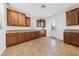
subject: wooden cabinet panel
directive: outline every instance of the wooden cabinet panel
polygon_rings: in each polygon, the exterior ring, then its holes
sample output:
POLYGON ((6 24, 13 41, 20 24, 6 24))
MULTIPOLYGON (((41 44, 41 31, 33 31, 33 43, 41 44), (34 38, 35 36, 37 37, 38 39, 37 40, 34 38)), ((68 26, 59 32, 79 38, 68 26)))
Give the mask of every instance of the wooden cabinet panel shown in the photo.
POLYGON ((30 32, 30 36, 32 40, 33 39, 35 38, 35 32, 30 32))
POLYGON ((7 25, 13 25, 11 26, 15 25, 18 25, 18 13, 14 12, 15 11, 8 10, 7 19, 7 25))
POLYGON ((25 32, 21 32, 19 33, 18 34, 18 42, 20 43, 26 41, 25 38, 25 32))
POLYGON ((35 34, 35 38, 39 38, 40 36, 40 31, 36 31, 35 34))
POLYGON ((67 12, 66 13, 66 24, 69 25, 78 25, 79 23, 79 9, 78 8, 67 12))
POLYGON ((79 46, 79 33, 75 32, 64 32, 64 42, 67 43, 74 45, 79 46))
POLYGON ((7 33, 6 38, 6 45, 9 46, 16 44, 17 44, 17 40, 18 42, 17 37, 17 33, 7 33))
POLYGON ((30 26, 30 17, 26 17, 25 14, 12 10, 7 9, 7 25, 12 26, 30 26))
POLYGON ((42 19, 38 20, 37 21, 37 27, 40 27, 45 28, 46 26, 46 21, 42 19))
POLYGON ((26 24, 25 25, 29 27, 30 25, 30 17, 26 17, 26 21, 25 19, 26 24))
POLYGON ((64 42, 69 43, 71 43, 71 36, 70 32, 64 32, 64 42))
POLYGON ((18 14, 18 18, 19 22, 18 20, 20 26, 25 26, 25 15, 24 15, 20 13, 18 14))
POLYGON ((31 39, 30 32, 26 32, 25 39, 27 41, 31 39))
POLYGON ((71 43, 75 45, 78 45, 79 47, 79 33, 71 32, 71 43))

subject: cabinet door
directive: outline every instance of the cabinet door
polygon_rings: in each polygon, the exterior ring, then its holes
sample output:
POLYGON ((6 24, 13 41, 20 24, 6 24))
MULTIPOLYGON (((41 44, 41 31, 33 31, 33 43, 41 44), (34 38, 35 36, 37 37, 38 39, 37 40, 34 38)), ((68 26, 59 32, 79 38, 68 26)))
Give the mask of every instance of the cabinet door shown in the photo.
POLYGON ((20 32, 19 34, 18 32, 18 42, 20 43, 26 41, 25 38, 25 33, 24 32, 20 32))
POLYGON ((38 38, 38 34, 39 35, 37 30, 36 32, 35 30, 35 38, 38 38))
POLYGON ((18 25, 18 13, 15 12, 11 10, 8 10, 7 15, 8 16, 7 19, 7 25, 12 25, 13 26, 18 25))
POLYGON ((78 10, 72 10, 74 11, 70 11, 66 13, 66 16, 67 18, 66 17, 67 21, 66 19, 67 25, 78 25, 78 10))
POLYGON ((79 33, 72 32, 71 35, 71 43, 75 45, 78 45, 79 47, 79 33))
POLYGON ((40 31, 37 31, 36 35, 38 39, 40 36, 40 31))
POLYGON ((20 13, 18 15, 19 25, 21 26, 25 26, 25 15, 24 15, 20 13))
POLYGON ((26 32, 25 39, 27 41, 31 39, 30 32, 26 32))
POLYGON ((26 17, 25 23, 26 22, 25 24, 27 24, 25 25, 29 27, 30 25, 30 17, 26 17))
POLYGON ((71 33, 69 32, 64 32, 64 42, 67 43, 71 43, 71 33))
POLYGON ((35 32, 30 32, 30 38, 33 39, 35 38, 35 32))
POLYGON ((6 36, 6 45, 9 46, 16 44, 17 44, 18 40, 17 42, 17 33, 7 33, 6 36))
POLYGON ((41 19, 39 20, 37 20, 37 27, 40 27, 45 28, 46 26, 46 21, 41 19))

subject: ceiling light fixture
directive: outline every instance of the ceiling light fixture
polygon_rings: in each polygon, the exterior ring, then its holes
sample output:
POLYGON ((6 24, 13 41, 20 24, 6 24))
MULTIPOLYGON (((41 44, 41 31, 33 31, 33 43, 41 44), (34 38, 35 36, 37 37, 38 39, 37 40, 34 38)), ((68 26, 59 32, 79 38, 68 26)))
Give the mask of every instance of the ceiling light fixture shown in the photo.
POLYGON ((8 5, 9 5, 9 3, 5 3, 8 5))
POLYGON ((46 5, 42 4, 41 7, 41 9, 45 9, 46 7, 46 5))

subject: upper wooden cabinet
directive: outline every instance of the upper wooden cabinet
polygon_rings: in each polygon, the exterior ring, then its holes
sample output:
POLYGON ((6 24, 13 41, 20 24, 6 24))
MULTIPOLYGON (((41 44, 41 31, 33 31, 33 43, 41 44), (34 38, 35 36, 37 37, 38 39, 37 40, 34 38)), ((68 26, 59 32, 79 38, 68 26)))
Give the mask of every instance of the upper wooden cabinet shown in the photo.
POLYGON ((17 23, 21 26, 25 26, 25 22, 26 18, 25 20, 25 15, 20 13, 18 15, 18 22, 20 23, 17 23))
POLYGON ((46 26, 46 21, 42 19, 38 20, 37 21, 37 27, 40 27, 45 28, 46 26))
POLYGON ((66 24, 69 26, 74 25, 78 25, 79 23, 79 8, 78 8, 71 10, 67 12, 66 13, 66 24))
POLYGON ((12 10, 8 9, 7 9, 7 25, 9 26, 29 26, 30 24, 30 18, 27 17, 27 19, 25 14, 12 10), (28 25, 26 25, 26 24, 27 24, 28 25))
POLYGON ((7 15, 7 25, 12 25, 10 26, 14 25, 17 25, 18 23, 18 13, 17 13, 13 11, 8 9, 7 12, 8 10, 7 15))
POLYGON ((30 25, 30 17, 26 17, 25 23, 27 23, 25 25, 29 27, 30 25))

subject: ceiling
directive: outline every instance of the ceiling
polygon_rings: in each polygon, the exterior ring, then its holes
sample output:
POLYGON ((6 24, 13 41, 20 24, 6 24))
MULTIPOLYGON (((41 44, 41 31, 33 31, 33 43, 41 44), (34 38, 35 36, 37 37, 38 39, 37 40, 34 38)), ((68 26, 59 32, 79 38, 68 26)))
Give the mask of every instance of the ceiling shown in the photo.
POLYGON ((43 18, 48 18, 49 17, 57 14, 70 8, 74 6, 79 5, 79 4, 75 3, 45 3, 43 4, 47 7, 45 9, 41 9, 41 5, 44 3, 10 3, 9 5, 17 9, 26 13, 26 16, 28 14, 32 16, 43 18))

